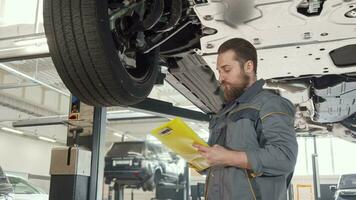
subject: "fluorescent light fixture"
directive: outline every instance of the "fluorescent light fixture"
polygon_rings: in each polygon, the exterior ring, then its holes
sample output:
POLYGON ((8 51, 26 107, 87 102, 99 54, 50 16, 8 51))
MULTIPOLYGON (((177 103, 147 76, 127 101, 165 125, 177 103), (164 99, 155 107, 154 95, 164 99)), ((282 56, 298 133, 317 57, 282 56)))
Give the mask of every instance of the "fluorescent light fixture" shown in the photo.
POLYGON ((205 135, 209 135, 209 132, 206 130, 202 128, 199 130, 205 135))
POLYGON ((194 122, 188 122, 190 125, 195 126, 197 124, 194 122))
POLYGON ((178 106, 185 109, 187 109, 197 111, 201 111, 201 109, 193 105, 188 105, 190 106, 178 106))
POLYGON ((14 42, 14 45, 19 46, 23 46, 34 45, 43 44, 47 43, 47 39, 45 38, 38 38, 36 39, 31 39, 23 40, 19 40, 14 42))
POLYGON ((109 111, 106 113, 110 114, 123 113, 129 113, 133 111, 130 110, 117 110, 113 111, 109 111))
POLYGON ((39 136, 38 139, 45 141, 51 142, 54 143, 57 141, 55 139, 47 138, 48 137, 39 136))
POLYGON ((17 130, 5 127, 2 127, 1 129, 8 132, 19 134, 21 135, 25 133, 24 132, 17 130))
POLYGON ((107 113, 107 117, 109 120, 112 119, 125 119, 132 118, 147 117, 151 117, 155 115, 140 112, 126 111, 115 111, 113 112, 107 113))
POLYGON ((118 137, 122 137, 123 135, 119 133, 114 133, 112 134, 118 137))
POLYGON ((25 52, 34 54, 47 53, 49 52, 48 47, 47 45, 43 45, 39 44, 40 45, 34 45, 26 46, 24 49, 25 52))

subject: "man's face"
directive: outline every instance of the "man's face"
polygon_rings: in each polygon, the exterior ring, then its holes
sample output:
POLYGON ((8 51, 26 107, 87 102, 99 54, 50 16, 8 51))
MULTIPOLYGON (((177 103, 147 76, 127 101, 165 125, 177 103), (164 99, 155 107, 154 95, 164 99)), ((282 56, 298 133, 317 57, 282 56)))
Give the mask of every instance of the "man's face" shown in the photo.
POLYGON ((219 81, 224 92, 224 97, 226 102, 229 102, 239 97, 247 87, 250 81, 250 77, 246 74, 243 68, 240 64, 236 59, 235 54, 232 50, 229 50, 225 52, 218 55, 217 64, 217 69, 219 73, 219 81))

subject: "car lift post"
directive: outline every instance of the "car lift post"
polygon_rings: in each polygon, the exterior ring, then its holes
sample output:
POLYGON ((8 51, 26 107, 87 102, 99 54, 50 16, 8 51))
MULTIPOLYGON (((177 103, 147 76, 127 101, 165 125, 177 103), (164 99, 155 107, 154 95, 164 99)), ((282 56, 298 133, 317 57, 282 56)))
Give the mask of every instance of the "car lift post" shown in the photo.
POLYGON ((88 106, 77 101, 75 97, 72 97, 71 112, 69 118, 70 118, 67 136, 67 147, 54 148, 52 151, 50 172, 51 172, 50 194, 49 200, 101 200, 102 196, 104 165, 106 116, 106 108, 88 106))
POLYGON ((321 199, 320 184, 319 170, 318 157, 317 147, 316 136, 313 136, 314 148, 314 154, 312 154, 312 160, 313 176, 313 180, 314 196, 315 200, 319 200, 321 199))
POLYGON ((124 186, 117 183, 115 183, 114 188, 115 194, 114 192, 115 198, 115 200, 124 200, 124 186))
POLYGON ((184 168, 184 174, 185 186, 184 190, 185 194, 184 200, 189 200, 190 198, 189 199, 190 195, 190 176, 188 163, 187 162, 184 168))

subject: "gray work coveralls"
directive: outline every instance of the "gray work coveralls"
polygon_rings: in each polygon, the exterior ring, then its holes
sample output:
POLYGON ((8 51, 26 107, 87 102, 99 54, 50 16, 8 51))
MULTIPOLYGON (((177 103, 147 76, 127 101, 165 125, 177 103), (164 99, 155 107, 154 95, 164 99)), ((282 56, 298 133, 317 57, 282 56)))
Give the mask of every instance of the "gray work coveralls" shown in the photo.
POLYGON ((296 162, 298 146, 294 129, 294 119, 295 109, 291 102, 286 99, 266 90, 261 89, 266 82, 262 79, 257 81, 244 92, 238 99, 226 106, 211 119, 209 126, 210 130, 209 145, 218 144, 228 149, 246 152, 248 160, 251 165, 252 169, 248 170, 236 167, 224 166, 214 166, 209 168, 206 172, 207 176, 206 183, 206 199, 211 200, 285 200, 287 197, 287 177, 292 175, 296 162))

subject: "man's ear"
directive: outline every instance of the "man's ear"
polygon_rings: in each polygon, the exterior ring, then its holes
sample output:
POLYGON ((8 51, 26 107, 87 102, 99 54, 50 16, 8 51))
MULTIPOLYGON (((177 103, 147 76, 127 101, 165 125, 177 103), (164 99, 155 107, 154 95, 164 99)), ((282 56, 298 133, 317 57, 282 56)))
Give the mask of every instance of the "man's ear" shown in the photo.
POLYGON ((245 73, 249 74, 254 73, 254 65, 253 61, 249 60, 245 62, 244 67, 245 73))

